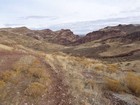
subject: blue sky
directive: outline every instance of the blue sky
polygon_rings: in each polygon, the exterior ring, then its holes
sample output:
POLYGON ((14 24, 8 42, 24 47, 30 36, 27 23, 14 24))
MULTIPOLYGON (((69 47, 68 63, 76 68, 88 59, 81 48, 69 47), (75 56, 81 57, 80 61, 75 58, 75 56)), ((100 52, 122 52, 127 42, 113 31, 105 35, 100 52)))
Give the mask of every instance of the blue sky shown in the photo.
POLYGON ((68 23, 82 21, 90 21, 90 20, 94 21, 103 19, 120 18, 126 18, 138 16, 140 17, 140 0, 0 0, 0 27, 9 27, 22 26, 26 26, 30 28, 37 28, 53 26, 53 25, 58 24, 68 23))

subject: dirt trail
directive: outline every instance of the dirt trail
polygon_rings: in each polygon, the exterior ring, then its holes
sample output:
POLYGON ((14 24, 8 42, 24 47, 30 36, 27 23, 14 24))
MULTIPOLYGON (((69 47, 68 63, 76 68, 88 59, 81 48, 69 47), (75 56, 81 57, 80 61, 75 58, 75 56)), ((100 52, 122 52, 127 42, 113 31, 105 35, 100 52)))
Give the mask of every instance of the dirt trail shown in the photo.
POLYGON ((69 87, 63 82, 64 76, 61 70, 59 69, 58 71, 60 72, 57 73, 53 70, 51 66, 43 59, 45 58, 40 58, 40 61, 44 64, 45 64, 47 72, 49 73, 52 81, 51 85, 48 91, 48 98, 47 102, 48 100, 48 105, 73 105, 72 102, 72 97, 70 93, 68 93, 68 89, 69 87))
MULTIPOLYGON (((64 76, 61 70, 61 69, 58 68, 58 71, 60 72, 57 73, 53 70, 51 66, 45 61, 44 57, 40 56, 42 55, 29 54, 33 56, 34 56, 41 61, 41 64, 45 65, 47 73, 50 75, 51 83, 48 89, 47 98, 47 99, 40 100, 40 105, 74 105, 71 102, 72 97, 68 91, 69 87, 64 83, 63 82, 64 76)), ((0 71, 9 70, 12 68, 13 64, 17 61, 22 57, 26 55, 27 55, 27 54, 16 52, 2 52, 1 50, 0 55, 1 62, 3 60, 4 60, 1 64, 0 62, 0 67, 1 67, 0 71)))

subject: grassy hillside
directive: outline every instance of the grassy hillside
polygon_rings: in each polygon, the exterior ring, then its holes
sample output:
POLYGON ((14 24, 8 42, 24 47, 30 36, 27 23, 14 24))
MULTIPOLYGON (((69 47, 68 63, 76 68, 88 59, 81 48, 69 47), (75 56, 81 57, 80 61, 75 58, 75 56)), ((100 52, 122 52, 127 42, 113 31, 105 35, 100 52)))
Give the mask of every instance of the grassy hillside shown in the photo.
POLYGON ((46 42, 42 40, 38 40, 32 37, 25 35, 21 33, 22 34, 12 32, 10 31, 0 31, 0 43, 3 44, 10 46, 14 46, 13 47, 16 45, 22 45, 31 49, 42 51, 46 51, 49 52, 53 51, 53 52, 57 50, 57 51, 63 48, 64 46, 56 44, 46 42))
POLYGON ((62 53, 48 54, 46 55, 46 59, 57 74, 59 69, 61 69, 63 74, 65 75, 63 81, 70 87, 69 90, 74 99, 73 98, 74 105, 113 105, 117 103, 121 105, 128 105, 131 103, 135 104, 139 104, 140 100, 138 97, 140 96, 140 90, 139 92, 140 87, 139 83, 140 79, 140 74, 130 70, 124 67, 122 67, 122 64, 115 63, 109 64, 108 63, 83 57, 76 57, 69 55, 68 55, 62 53), (134 97, 137 100, 133 100, 134 97), (135 81, 137 82, 132 82, 135 81))
POLYGON ((20 27, 20 30, 18 29, 10 31, 11 29, 4 30, 0 30, 0 94, 0 105, 140 105, 140 47, 139 32, 132 33, 126 36, 120 37, 115 37, 102 40, 97 40, 75 46, 67 46, 51 43, 47 41, 43 40, 39 40, 31 36, 23 34, 31 30, 23 29, 22 31, 20 27))

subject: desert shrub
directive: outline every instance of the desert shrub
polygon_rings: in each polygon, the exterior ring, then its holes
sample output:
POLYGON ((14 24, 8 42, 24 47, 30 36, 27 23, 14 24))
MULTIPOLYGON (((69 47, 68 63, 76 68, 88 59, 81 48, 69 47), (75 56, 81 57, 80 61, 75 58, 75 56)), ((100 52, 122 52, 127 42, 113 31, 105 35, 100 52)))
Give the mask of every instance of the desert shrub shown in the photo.
POLYGON ((21 64, 15 63, 14 67, 13 65, 13 70, 20 72, 28 73, 27 72, 27 71, 29 67, 29 65, 25 64, 21 64))
POLYGON ((5 84, 6 83, 2 80, 0 80, 0 90, 4 88, 5 84))
POLYGON ((33 77, 32 76, 36 78, 41 78, 45 77, 45 74, 46 70, 45 69, 39 60, 35 59, 36 60, 33 60, 27 63, 23 60, 20 60, 23 62, 19 62, 15 63, 14 67, 13 65, 13 70, 23 73, 25 76, 33 77))
POLYGON ((107 89, 112 91, 115 92, 123 92, 124 90, 124 88, 120 81, 118 80, 107 78, 105 78, 105 81, 107 89))
POLYGON ((95 70, 99 70, 103 71, 105 68, 105 66, 101 64, 97 64, 95 67, 95 70))
POLYGON ((25 91, 24 90, 25 95, 33 97, 37 97, 43 95, 43 94, 45 90, 45 86, 43 84, 36 82, 34 82, 30 84, 25 91))
POLYGON ((46 73, 46 71, 44 67, 43 68, 43 64, 42 66, 39 60, 35 60, 31 65, 29 69, 28 68, 28 73, 32 76, 36 78, 44 78, 46 73))
POLYGON ((35 60, 31 63, 31 67, 41 67, 41 62, 40 61, 36 59, 37 60, 35 60))
POLYGON ((35 57, 31 56, 23 56, 25 57, 21 57, 20 60, 13 65, 13 70, 18 71, 24 72, 27 73, 27 71, 29 68, 34 62, 36 60, 35 57))
POLYGON ((13 72, 11 71, 6 71, 2 73, 1 72, 0 79, 6 82, 11 80, 12 76, 13 76, 13 72))
POLYGON ((13 84, 17 84, 19 81, 19 74, 15 71, 9 70, 11 71, 6 71, 0 74, 0 79, 7 83, 9 82, 13 84))
POLYGON ((132 92, 136 95, 140 96, 140 77, 133 73, 128 73, 126 77, 125 78, 126 85, 131 92, 132 92))
POLYGON ((45 70, 42 68, 30 68, 29 71, 30 75, 31 75, 36 78, 44 78, 45 76, 45 70))
POLYGON ((93 90, 95 85, 95 81, 91 79, 92 80, 88 79, 90 80, 85 81, 85 88, 88 88, 93 90))
POLYGON ((119 71, 119 69, 118 65, 114 64, 109 64, 107 67, 106 71, 110 73, 113 73, 117 71, 118 69, 119 71))
POLYGON ((6 94, 5 91, 6 83, 2 80, 0 80, 0 103, 1 101, 1 100, 5 99, 6 94))

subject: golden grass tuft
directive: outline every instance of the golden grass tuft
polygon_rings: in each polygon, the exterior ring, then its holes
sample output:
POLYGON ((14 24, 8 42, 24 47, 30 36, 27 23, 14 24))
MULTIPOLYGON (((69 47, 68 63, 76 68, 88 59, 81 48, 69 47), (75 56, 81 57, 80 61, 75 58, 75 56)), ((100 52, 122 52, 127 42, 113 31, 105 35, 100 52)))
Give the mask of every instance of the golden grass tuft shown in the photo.
POLYGON ((118 80, 107 78, 105 78, 106 86, 108 90, 110 90, 114 92, 123 92, 124 91, 124 87, 122 86, 120 81, 118 80))
POLYGON ((1 101, 1 100, 5 99, 6 93, 5 94, 6 83, 2 80, 0 80, 0 103, 1 101))
POLYGON ((127 86, 129 90, 135 94, 135 95, 140 96, 140 77, 133 73, 128 73, 124 80, 125 80, 127 86))
POLYGON ((0 79, 6 82, 9 81, 11 81, 12 75, 13 77, 13 72, 11 71, 6 71, 2 73, 1 72, 0 79))
POLYGON ((119 70, 119 68, 117 64, 110 64, 107 66, 107 70, 106 71, 110 73, 114 73, 119 70))
POLYGON ((31 75, 36 78, 44 78, 45 76, 45 70, 41 68, 30 68, 29 71, 30 75, 31 75))
POLYGON ((0 80, 0 90, 4 88, 5 86, 5 82, 2 80, 0 80))
POLYGON ((35 60, 32 64, 28 70, 28 73, 32 76, 36 78, 45 78, 46 71, 44 67, 43 66, 42 64, 41 66, 41 62, 37 60, 35 60))
POLYGON ((46 90, 44 85, 38 82, 34 82, 30 84, 25 91, 24 90, 25 95, 29 96, 34 97, 42 96, 45 90, 46 90))
POLYGON ((13 67, 14 70, 18 72, 20 72, 26 75, 26 76, 38 78, 44 78, 46 75, 46 71, 44 65, 42 65, 40 61, 36 59, 30 63, 27 63, 27 65, 24 61, 23 63, 21 62, 22 63, 17 62, 13 67))
POLYGON ((95 66, 95 70, 100 71, 104 71, 105 67, 104 65, 99 63, 100 64, 96 64, 95 66))

